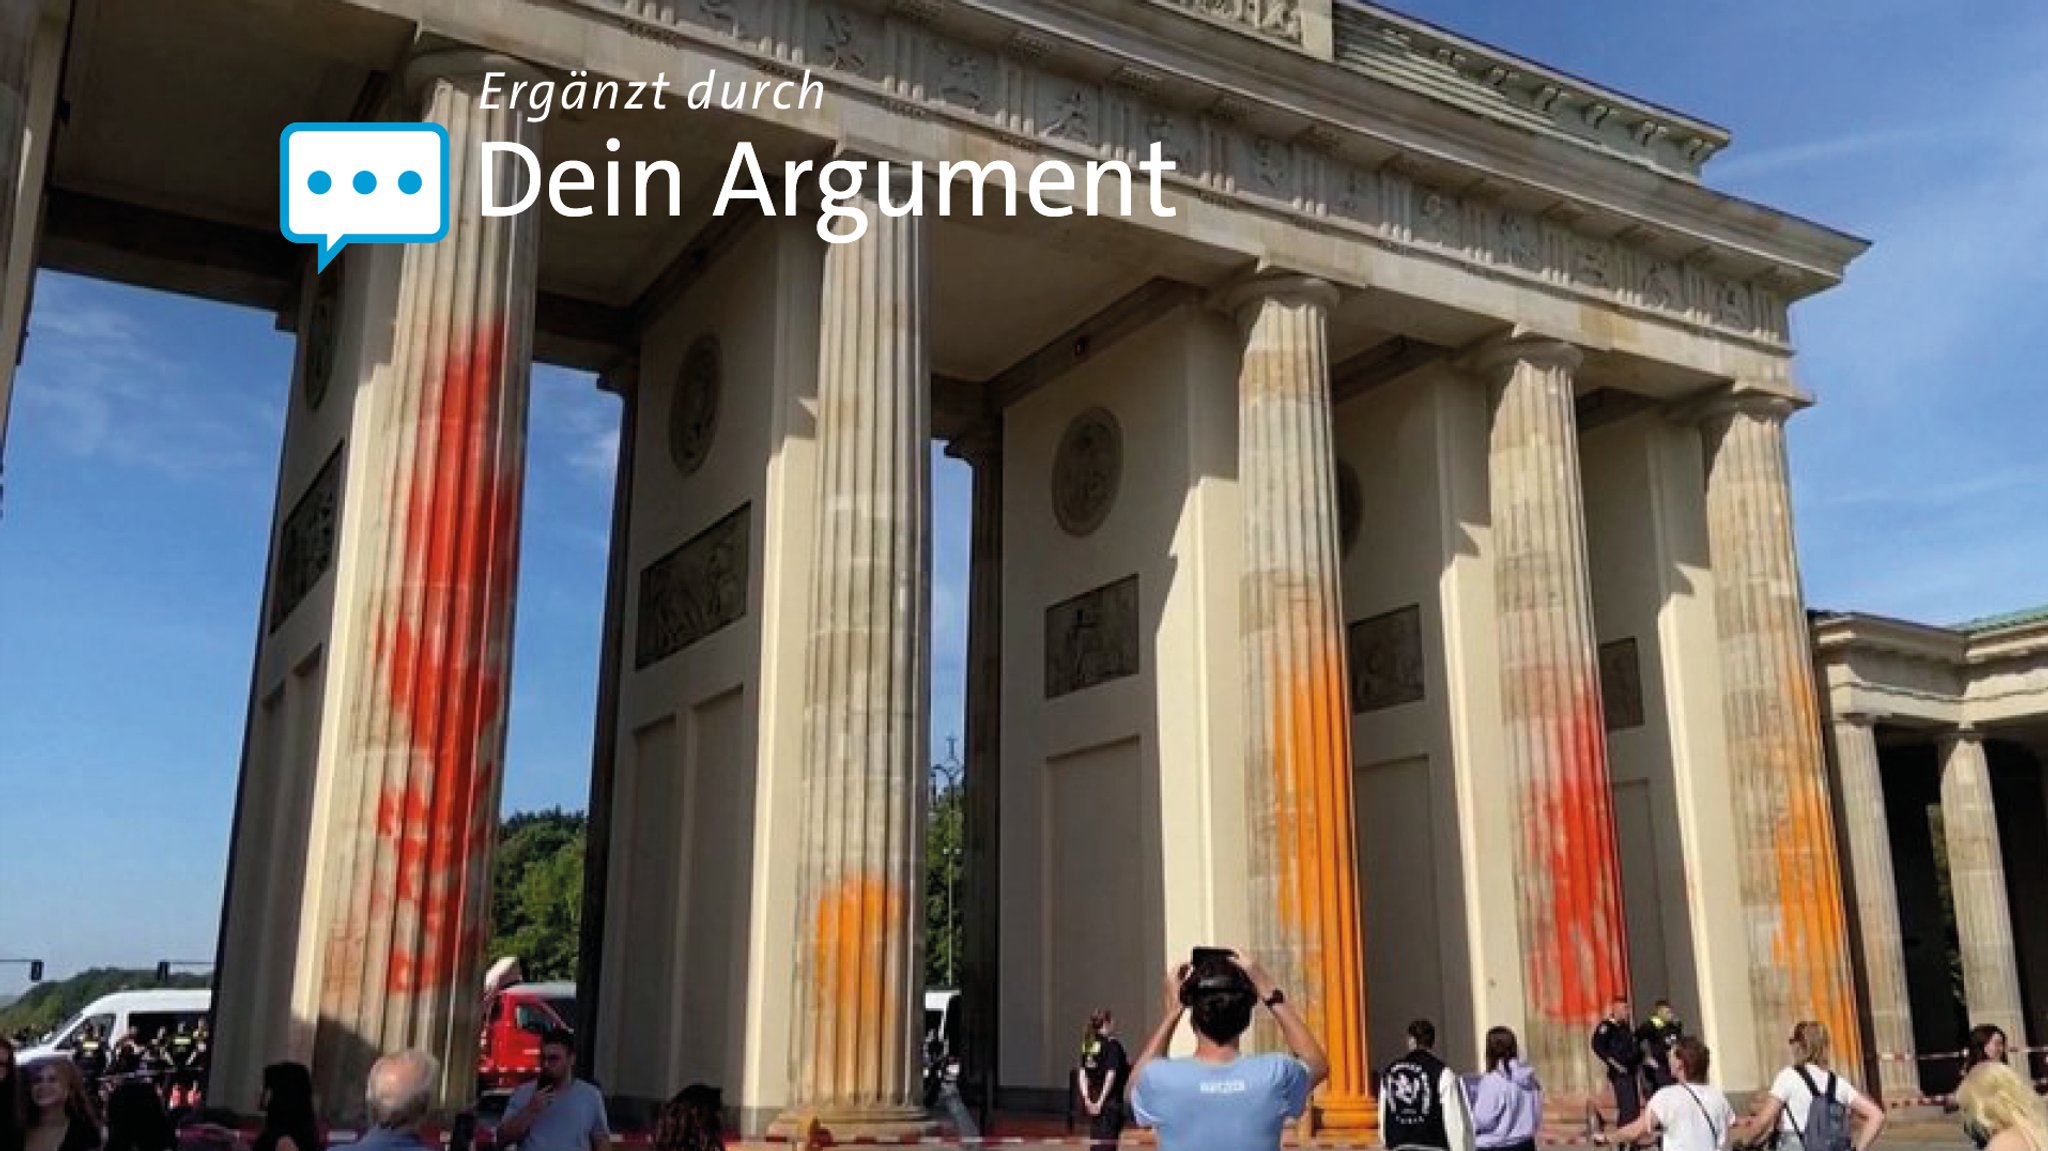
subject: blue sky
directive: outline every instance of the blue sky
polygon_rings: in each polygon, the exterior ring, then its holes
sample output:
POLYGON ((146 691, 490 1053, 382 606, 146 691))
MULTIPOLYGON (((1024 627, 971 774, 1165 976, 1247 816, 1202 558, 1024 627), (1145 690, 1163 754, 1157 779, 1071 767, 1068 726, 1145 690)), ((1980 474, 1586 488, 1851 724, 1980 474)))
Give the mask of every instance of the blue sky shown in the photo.
MULTIPOLYGON (((1944 622, 2048 601, 2048 390, 2040 387, 2048 357, 2048 120, 2036 114, 2048 75, 2048 10, 2033 0, 1976 0, 1965 19, 1904 0, 1723 0, 1719 2, 1406 0, 1403 11, 1732 129, 1737 142, 1707 169, 1711 185, 1846 229, 1877 242, 1841 289, 1796 309, 1800 379, 1823 402, 1793 421, 1796 508, 1810 602, 1944 622)), ((263 314, 56 276, 43 276, 14 405, 0 515, 0 891, 0 954, 37 953, 58 973, 89 965, 207 957, 213 948, 291 348, 263 314)), ((587 778, 616 408, 584 375, 536 371, 506 808, 583 804, 587 778)), ((934 749, 958 731, 968 474, 944 460, 938 470, 934 749)), ((19 989, 19 974, 0 969, 0 993, 19 989)))

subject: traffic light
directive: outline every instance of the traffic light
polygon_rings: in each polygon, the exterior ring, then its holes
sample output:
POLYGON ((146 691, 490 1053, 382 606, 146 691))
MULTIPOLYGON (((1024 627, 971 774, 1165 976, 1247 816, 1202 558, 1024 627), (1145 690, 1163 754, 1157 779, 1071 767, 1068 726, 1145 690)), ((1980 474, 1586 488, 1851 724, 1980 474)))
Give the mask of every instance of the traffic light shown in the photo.
POLYGON ((40 960, 32 960, 29 965, 29 982, 34 983, 41 983, 44 973, 44 962, 40 960))
POLYGON ((171 970, 171 964, 167 961, 161 961, 157 964, 155 977, 157 983, 164 984, 170 982, 171 970))

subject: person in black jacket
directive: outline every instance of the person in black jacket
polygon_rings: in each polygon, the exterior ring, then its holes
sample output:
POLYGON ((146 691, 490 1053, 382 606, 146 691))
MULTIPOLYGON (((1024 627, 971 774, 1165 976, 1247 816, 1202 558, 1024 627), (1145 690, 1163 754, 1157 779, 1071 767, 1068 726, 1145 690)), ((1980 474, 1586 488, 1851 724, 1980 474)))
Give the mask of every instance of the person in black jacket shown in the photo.
POLYGON ((1627 999, 1617 996, 1611 1003, 1607 1015, 1594 1030, 1591 1040, 1592 1052, 1601 1060, 1615 1097, 1618 1126, 1634 1122, 1640 1112, 1640 1074, 1642 1059, 1641 1048, 1631 1021, 1627 999))
POLYGON ((1429 1149, 1433 1151, 1471 1151, 1474 1145, 1473 1123, 1464 1087, 1458 1075, 1435 1054, 1436 1030, 1428 1019, 1416 1019, 1407 1027, 1408 1051, 1381 1073, 1379 1097, 1381 1129, 1385 1147, 1393 1151, 1403 1148, 1429 1149))
POLYGON ((1668 1000, 1659 998, 1655 1004, 1652 1014, 1637 1030, 1637 1038, 1643 1054, 1643 1074, 1649 1096, 1677 1082, 1671 1062, 1671 1053, 1678 1039, 1684 1037, 1683 1024, 1668 1000))

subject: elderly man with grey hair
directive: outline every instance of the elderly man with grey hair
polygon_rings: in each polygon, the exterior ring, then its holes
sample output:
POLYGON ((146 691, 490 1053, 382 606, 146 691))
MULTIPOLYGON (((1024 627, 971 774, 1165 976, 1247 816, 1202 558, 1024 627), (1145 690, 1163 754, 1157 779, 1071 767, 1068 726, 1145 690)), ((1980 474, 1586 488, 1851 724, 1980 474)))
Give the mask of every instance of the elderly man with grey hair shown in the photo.
POLYGON ((369 1128, 355 1146, 362 1151, 430 1151, 419 1137, 419 1129, 433 1104, 440 1073, 438 1061, 426 1052, 414 1049, 383 1056, 373 1066, 368 1077, 365 1097, 369 1128))

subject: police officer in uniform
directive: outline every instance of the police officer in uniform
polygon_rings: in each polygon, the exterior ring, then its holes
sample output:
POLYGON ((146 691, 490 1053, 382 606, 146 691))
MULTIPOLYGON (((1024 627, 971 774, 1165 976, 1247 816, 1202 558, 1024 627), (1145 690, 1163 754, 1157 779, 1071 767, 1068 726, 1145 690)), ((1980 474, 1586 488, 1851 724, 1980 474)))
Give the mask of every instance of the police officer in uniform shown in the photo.
POLYGON ((1659 998, 1655 1004, 1652 1014, 1637 1030, 1637 1039, 1643 1054, 1643 1071, 1649 1095, 1676 1082, 1670 1063, 1672 1050, 1678 1039, 1683 1037, 1683 1024, 1668 1000, 1659 998))
POLYGON ((97 1024, 87 1024, 83 1030, 73 1057, 81 1074, 89 1085, 95 1086, 107 1070, 109 1054, 97 1024))
POLYGON ((1591 1040, 1592 1052, 1601 1060, 1615 1097, 1618 1125, 1625 1125, 1634 1121, 1640 1113, 1641 1099, 1640 1073, 1642 1060, 1642 1051, 1630 1018, 1628 1001, 1617 996, 1610 1005, 1607 1015, 1594 1030, 1591 1040))

